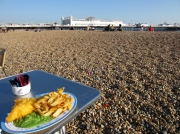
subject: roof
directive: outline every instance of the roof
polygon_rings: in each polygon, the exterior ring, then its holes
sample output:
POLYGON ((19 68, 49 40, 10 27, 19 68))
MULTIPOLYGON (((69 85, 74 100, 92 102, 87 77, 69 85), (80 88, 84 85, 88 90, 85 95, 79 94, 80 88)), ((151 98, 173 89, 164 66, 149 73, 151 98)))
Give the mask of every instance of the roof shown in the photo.
POLYGON ((94 17, 91 16, 85 19, 89 21, 97 20, 99 20, 94 17))

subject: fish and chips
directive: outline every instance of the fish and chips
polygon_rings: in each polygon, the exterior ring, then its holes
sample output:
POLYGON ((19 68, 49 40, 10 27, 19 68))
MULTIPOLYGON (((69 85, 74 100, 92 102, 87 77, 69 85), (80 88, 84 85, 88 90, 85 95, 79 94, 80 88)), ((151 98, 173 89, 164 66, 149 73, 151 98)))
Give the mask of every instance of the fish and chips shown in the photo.
POLYGON ((6 122, 11 122, 15 120, 19 119, 33 112, 37 112, 39 115, 44 116, 50 116, 54 118, 58 117, 61 114, 67 110, 71 110, 72 109, 72 105, 73 99, 69 94, 65 94, 63 93, 64 89, 64 87, 62 87, 55 92, 51 92, 42 96, 43 97, 37 98, 23 98, 15 100, 15 105, 13 106, 11 111, 6 118, 6 122))

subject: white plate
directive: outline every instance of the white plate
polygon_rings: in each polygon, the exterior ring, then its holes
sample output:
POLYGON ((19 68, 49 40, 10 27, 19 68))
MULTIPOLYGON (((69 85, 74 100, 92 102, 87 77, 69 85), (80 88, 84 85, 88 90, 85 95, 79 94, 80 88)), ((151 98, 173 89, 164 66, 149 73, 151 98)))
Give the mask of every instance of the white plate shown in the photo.
MULTIPOLYGON (((5 114, 3 118, 1 120, 1 128, 5 131, 9 133, 30 133, 39 131, 47 128, 63 120, 64 119, 73 112, 77 105, 77 98, 72 94, 67 92, 63 92, 63 94, 69 94, 73 99, 72 105, 73 105, 72 109, 68 111, 63 112, 62 114, 50 121, 38 126, 31 128, 22 128, 14 126, 14 124, 12 123, 6 123, 5 121, 6 116, 7 118, 7 114, 5 114)), ((43 93, 45 94, 41 94, 34 96, 36 97, 40 97, 48 93, 43 93)))

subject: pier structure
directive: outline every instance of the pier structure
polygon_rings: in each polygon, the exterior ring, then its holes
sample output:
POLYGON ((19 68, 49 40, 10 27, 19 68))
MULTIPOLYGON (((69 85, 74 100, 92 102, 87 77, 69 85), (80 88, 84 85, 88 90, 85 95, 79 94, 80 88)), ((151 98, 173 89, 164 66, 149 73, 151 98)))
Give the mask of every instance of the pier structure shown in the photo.
MULTIPOLYGON (((74 18, 71 16, 67 16, 69 17, 61 17, 61 24, 60 24, 57 22, 51 24, 47 22, 48 23, 38 23, 40 24, 26 23, 22 24, 14 23, 0 24, 0 29, 5 28, 6 28, 9 30, 24 30, 24 29, 28 31, 31 30, 35 30, 39 29, 44 30, 87 30, 87 28, 91 30, 102 30, 109 25, 114 27, 115 30, 117 30, 121 24, 123 32, 124 31, 141 31, 141 27, 143 26, 144 31, 148 31, 147 30, 150 25, 150 24, 145 23, 141 23, 132 25, 127 25, 122 22, 124 21, 118 20, 106 20, 98 19, 94 17, 91 16, 86 18, 81 19, 79 18, 74 18)), ((166 23, 165 23, 162 25, 154 26, 152 25, 155 31, 180 31, 180 25, 170 25, 166 23)))
MULTIPOLYGON (((53 25, 47 26, 41 26, 33 25, 27 26, 23 26, 19 25, 21 26, 0 26, 0 29, 4 27, 8 28, 10 30, 34 30, 38 29, 45 30, 84 30, 88 27, 86 26, 71 26, 65 25, 51 26, 53 25)), ((157 31, 180 31, 180 26, 175 26, 177 27, 171 26, 172 27, 157 26, 153 26, 154 30, 157 31)), ((123 31, 140 31, 141 28, 136 26, 124 26, 122 27, 123 31)), ((90 30, 104 30, 105 26, 89 26, 93 29, 90 30)), ((147 31, 148 27, 144 27, 144 31, 147 31)), ((115 30, 119 29, 118 28, 118 26, 114 26, 115 30)))
POLYGON ((119 24, 124 25, 122 21, 120 20, 104 20, 98 19, 94 17, 91 16, 86 18, 81 19, 79 18, 74 18, 71 16, 67 17, 64 18, 63 16, 61 19, 61 23, 62 25, 75 26, 87 26, 85 27, 90 26, 105 26, 109 25, 113 26, 111 25, 115 26, 119 26, 119 24))

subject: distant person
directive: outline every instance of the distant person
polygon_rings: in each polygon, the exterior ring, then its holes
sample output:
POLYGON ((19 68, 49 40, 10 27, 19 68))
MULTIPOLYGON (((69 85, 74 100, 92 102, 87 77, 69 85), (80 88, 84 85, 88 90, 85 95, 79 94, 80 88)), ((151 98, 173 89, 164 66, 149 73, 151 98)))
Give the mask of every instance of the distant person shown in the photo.
POLYGON ((153 31, 155 30, 150 26, 148 29, 148 31, 152 32, 153 31))
POLYGON ((141 27, 141 31, 145 30, 144 29, 143 24, 141 27))
POLYGON ((111 29, 110 23, 106 28, 105 26, 105 31, 110 31, 111 29))
POLYGON ((107 28, 107 31, 110 31, 111 29, 110 23, 107 28))
POLYGON ((112 31, 116 30, 114 29, 114 25, 111 26, 111 31, 112 31))
POLYGON ((119 26, 118 30, 121 31, 122 31, 122 25, 120 23, 119 26))
POLYGON ((90 29, 90 27, 88 25, 87 27, 83 29, 86 31, 89 31, 90 29))

